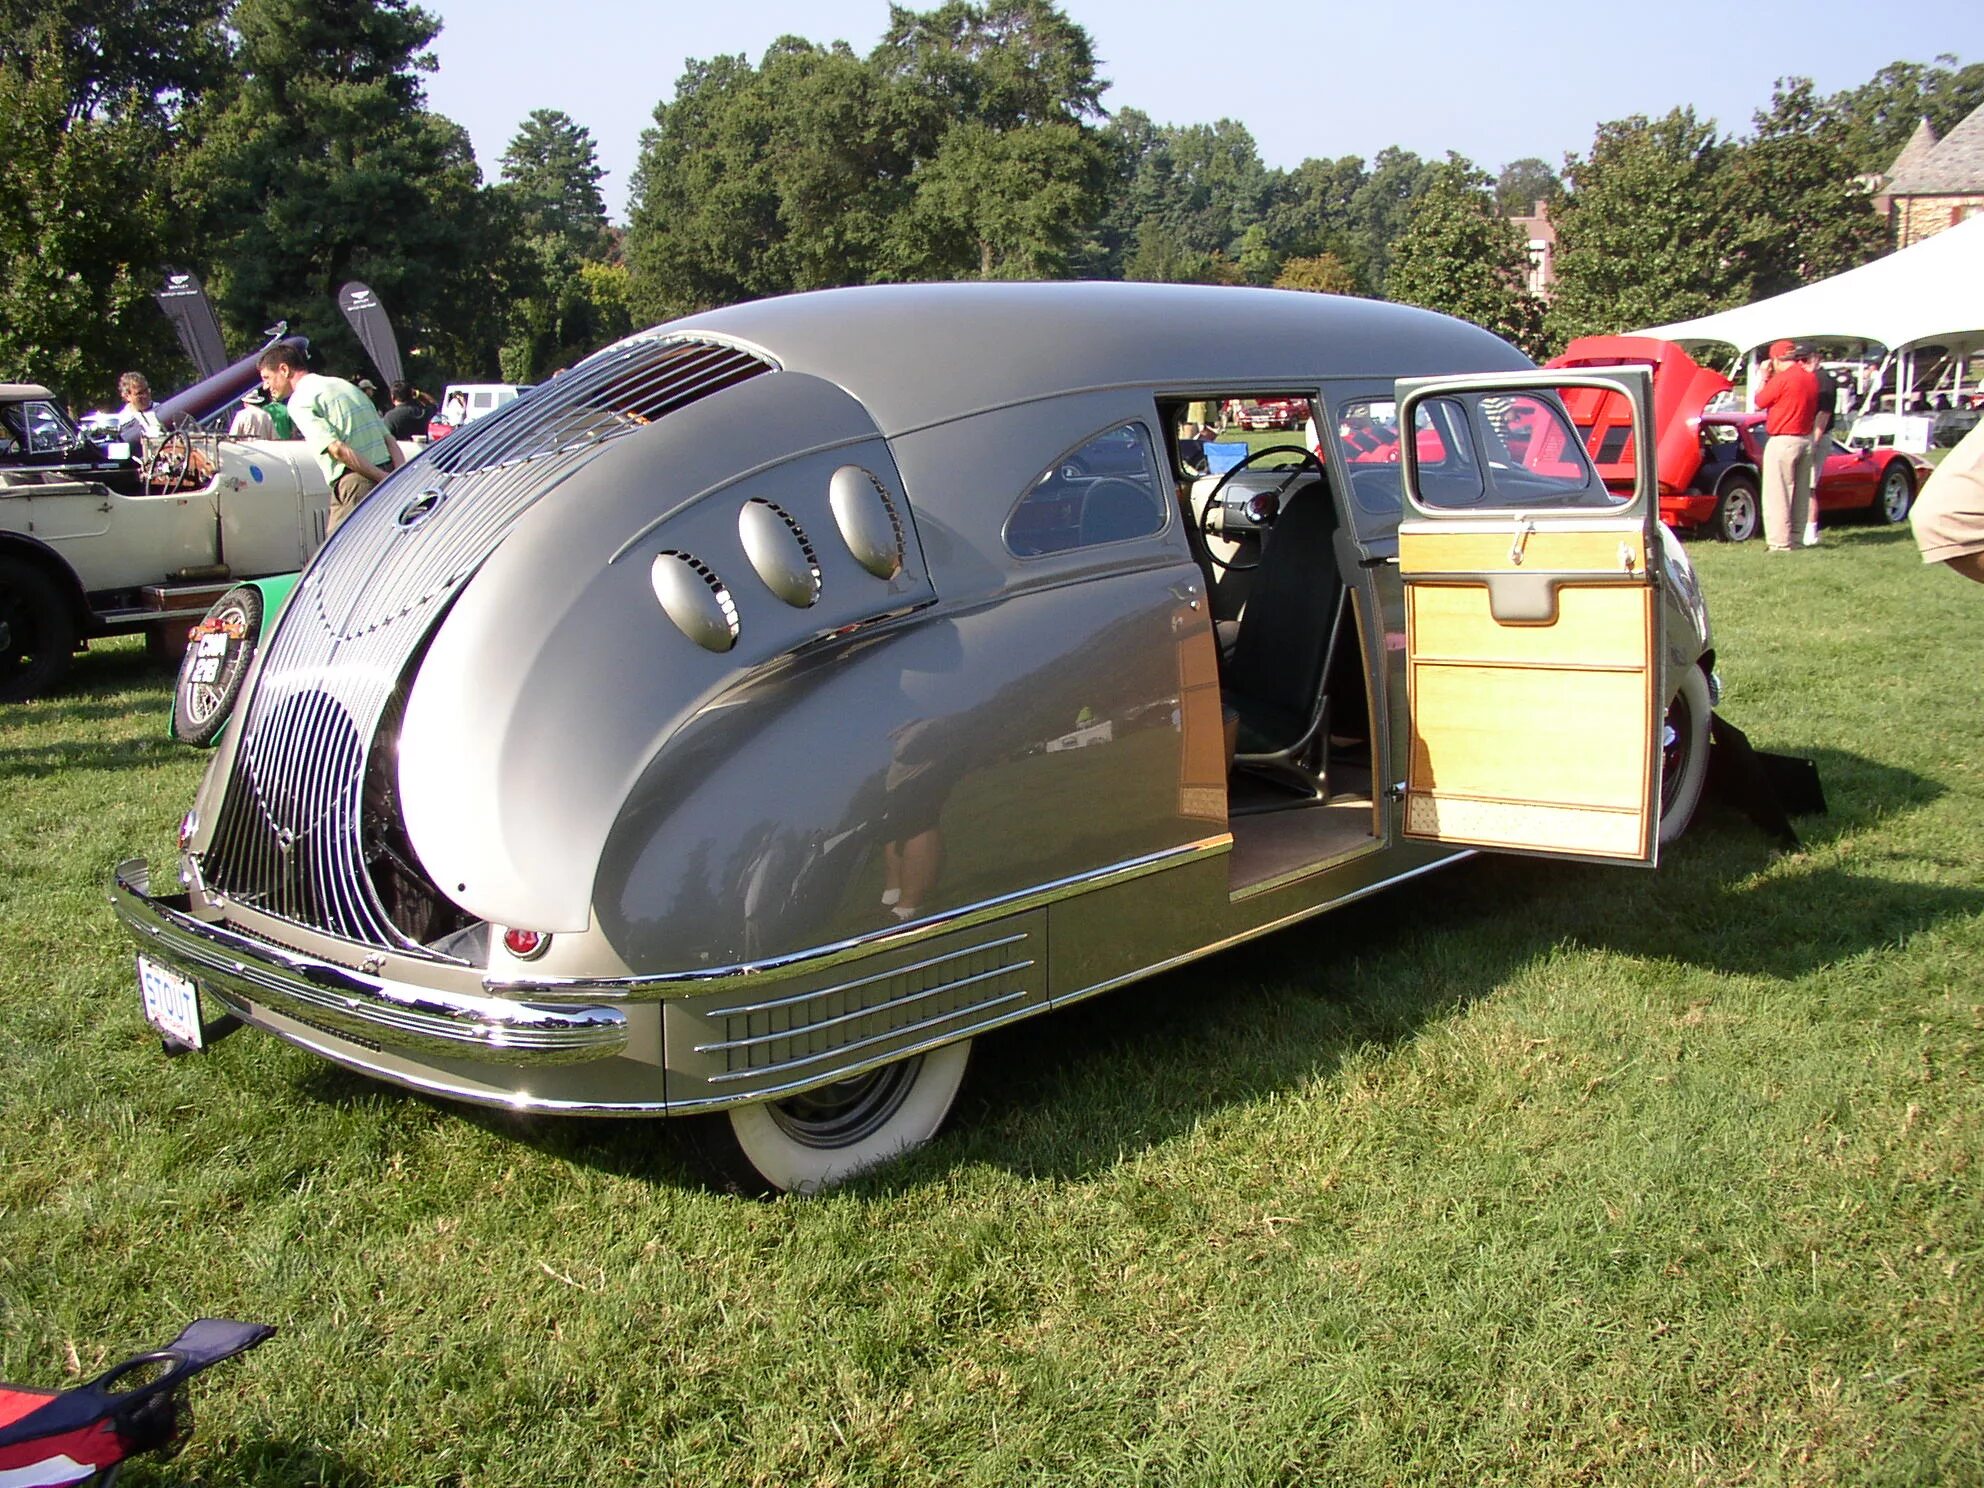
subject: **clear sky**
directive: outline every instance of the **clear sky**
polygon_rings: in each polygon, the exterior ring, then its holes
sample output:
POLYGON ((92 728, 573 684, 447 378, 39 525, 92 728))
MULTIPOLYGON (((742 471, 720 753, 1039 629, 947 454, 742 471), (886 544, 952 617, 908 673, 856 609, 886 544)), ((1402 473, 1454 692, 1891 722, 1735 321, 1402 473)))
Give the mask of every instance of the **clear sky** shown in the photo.
MULTIPOLYGON (((1431 158, 1455 149, 1491 172, 1512 159, 1535 155, 1558 167, 1565 152, 1585 152, 1598 122, 1690 104, 1729 132, 1745 132, 1779 76, 1810 76, 1823 94, 1862 83, 1890 60, 1926 62, 1947 51, 1966 63, 1984 60, 1984 0, 1725 0, 1719 4, 1594 0, 1557 4, 1493 5, 1474 0, 1422 0, 1418 3, 1215 5, 1158 0, 1064 0, 1063 10, 1088 30, 1100 60, 1107 108, 1137 107, 1162 124, 1209 123, 1228 116, 1247 126, 1269 166, 1291 168, 1310 156, 1372 155, 1392 144, 1431 158), (1264 25, 1220 19, 1258 15, 1264 25)), ((645 0, 421 0, 445 25, 435 47, 441 70, 426 79, 431 106, 467 128, 488 180, 521 121, 534 107, 559 108, 593 133, 611 214, 624 221, 628 182, 655 105, 670 96, 687 60, 741 52, 754 63, 781 34, 870 51, 887 23, 887 0, 767 0, 685 5, 645 0)))

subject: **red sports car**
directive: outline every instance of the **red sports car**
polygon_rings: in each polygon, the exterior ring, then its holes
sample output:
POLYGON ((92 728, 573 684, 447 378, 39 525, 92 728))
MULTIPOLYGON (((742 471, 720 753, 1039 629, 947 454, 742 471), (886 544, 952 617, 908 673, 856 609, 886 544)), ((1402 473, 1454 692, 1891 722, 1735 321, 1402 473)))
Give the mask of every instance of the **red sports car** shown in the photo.
MULTIPOLYGON (((1662 520, 1677 528, 1707 528, 1721 541, 1746 542, 1761 529, 1760 471, 1765 437, 1763 413, 1702 414, 1699 424, 1704 458, 1688 490, 1670 493, 1663 485, 1659 508, 1662 520)), ((1822 523, 1853 516, 1893 525, 1906 520, 1916 492, 1932 467, 1919 456, 1889 448, 1858 450, 1829 439, 1824 443, 1815 494, 1822 523)))

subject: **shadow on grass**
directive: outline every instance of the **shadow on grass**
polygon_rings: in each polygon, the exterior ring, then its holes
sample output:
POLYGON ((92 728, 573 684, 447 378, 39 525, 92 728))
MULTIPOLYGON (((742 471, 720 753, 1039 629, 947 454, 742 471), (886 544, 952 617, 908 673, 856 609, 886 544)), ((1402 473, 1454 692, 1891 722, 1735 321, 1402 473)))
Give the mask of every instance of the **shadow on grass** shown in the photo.
POLYGON ((162 726, 158 737, 88 743, 54 742, 38 746, 0 749, 0 780, 24 780, 63 775, 76 770, 108 771, 137 767, 154 767, 188 753, 187 748, 166 737, 162 726))
MULTIPOLYGON (((1580 947, 1732 976, 1795 980, 1984 909, 1984 892, 1822 866, 1808 870, 1728 808, 1709 807, 1656 873, 1489 854, 1207 959, 981 1038, 948 1132, 927 1150, 856 1182, 856 1190, 882 1194, 919 1188, 961 1162, 984 1163, 1032 1176, 1080 1177, 1108 1169, 1126 1154, 1183 1135, 1211 1115, 1328 1077, 1355 1050, 1394 1047, 1506 984, 1542 956, 1580 947)), ((520 1140, 557 1159, 661 1184, 700 1184, 707 1175, 679 1121, 538 1119, 478 1108, 448 1107, 505 1140, 520 1140)), ((1833 814, 1797 822, 1808 847, 1930 803, 1944 793, 1937 782, 1842 752, 1818 757, 1833 814)), ((320 1099, 374 1098, 387 1087, 328 1068, 311 1081, 320 1099)))

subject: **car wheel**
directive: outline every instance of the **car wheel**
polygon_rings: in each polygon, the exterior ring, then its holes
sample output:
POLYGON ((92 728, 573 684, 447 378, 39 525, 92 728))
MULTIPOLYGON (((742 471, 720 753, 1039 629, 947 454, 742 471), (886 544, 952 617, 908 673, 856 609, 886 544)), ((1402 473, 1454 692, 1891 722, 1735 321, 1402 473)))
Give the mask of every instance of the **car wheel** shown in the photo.
POLYGON ((1663 845, 1679 839, 1685 832, 1700 801, 1707 776, 1711 706, 1707 680, 1699 666, 1691 664, 1685 670, 1675 694, 1669 703, 1663 726, 1659 840, 1663 845))
POLYGON ((931 1140, 948 1115, 970 1059, 968 1039, 788 1098, 735 1107, 704 1130, 703 1153, 724 1178, 745 1190, 809 1193, 828 1188, 931 1140))
POLYGON ((1759 487, 1749 476, 1732 476, 1724 484, 1711 519, 1712 532, 1719 541, 1739 543, 1748 541, 1755 535, 1760 525, 1759 487))
POLYGON ((0 702, 23 701, 50 690, 68 669, 76 640, 75 620, 54 580, 38 566, 18 558, 0 557, 0 702))
POLYGON ((1876 520, 1889 525, 1899 524, 1907 519, 1914 495, 1914 484, 1911 470, 1905 462, 1896 459, 1884 472, 1874 510, 1876 520))
POLYGON ((209 745, 221 734, 238 699, 260 642, 263 617, 263 597, 253 586, 243 585, 227 590, 195 627, 181 663, 173 698, 172 735, 180 741, 199 746, 209 745))

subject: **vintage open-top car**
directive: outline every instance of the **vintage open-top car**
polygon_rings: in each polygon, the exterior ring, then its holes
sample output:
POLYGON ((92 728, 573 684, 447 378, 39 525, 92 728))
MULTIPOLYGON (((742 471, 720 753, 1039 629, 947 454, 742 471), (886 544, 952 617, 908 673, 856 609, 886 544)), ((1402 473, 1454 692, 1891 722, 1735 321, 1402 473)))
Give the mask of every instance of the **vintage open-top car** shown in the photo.
POLYGON ((313 559, 259 652, 182 832, 176 882, 155 883, 141 860, 118 866, 111 897, 139 946, 143 1007, 170 1040, 199 1045, 209 1012, 236 1016, 350 1068, 457 1099, 541 1113, 702 1115, 743 1171, 778 1189, 812 1189, 931 1136, 953 1102, 973 1036, 1187 961, 1486 848, 1651 864, 1702 790, 1711 698, 1709 622, 1688 561, 1659 527, 1651 468, 1616 490, 1596 474, 1551 384, 1604 386, 1646 420, 1644 369, 1544 373, 1485 331, 1413 308, 1299 293, 1140 284, 887 286, 801 295, 700 314, 628 340, 432 448, 380 487, 313 559), (1381 405, 1420 435, 1389 465, 1279 445, 1216 477, 1181 468, 1176 434, 1193 402, 1301 397, 1324 431, 1381 405))

